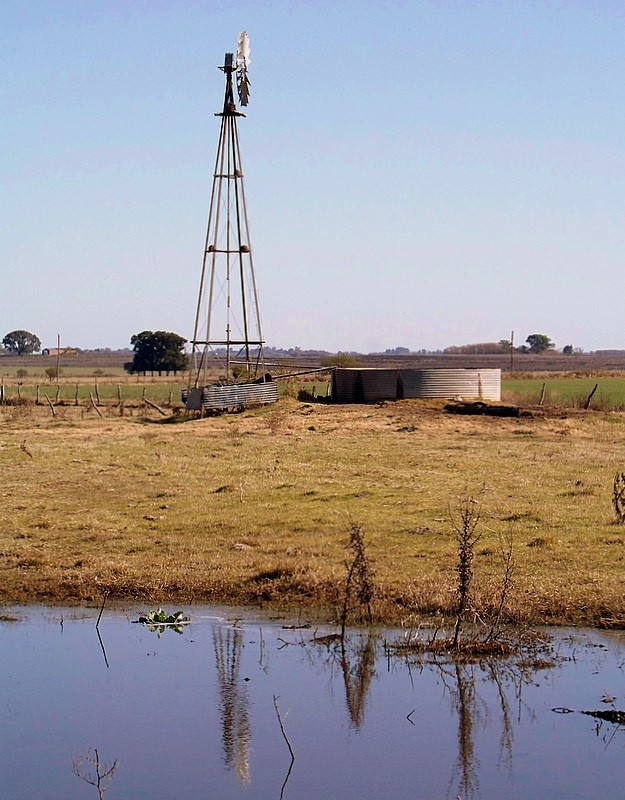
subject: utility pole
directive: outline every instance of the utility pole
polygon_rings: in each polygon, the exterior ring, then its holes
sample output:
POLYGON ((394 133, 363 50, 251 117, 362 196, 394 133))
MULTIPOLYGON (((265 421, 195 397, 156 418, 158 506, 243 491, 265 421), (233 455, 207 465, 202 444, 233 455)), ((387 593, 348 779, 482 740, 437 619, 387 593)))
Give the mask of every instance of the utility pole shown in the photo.
POLYGON ((513 372, 514 354, 514 330, 511 331, 510 344, 510 372, 513 372))

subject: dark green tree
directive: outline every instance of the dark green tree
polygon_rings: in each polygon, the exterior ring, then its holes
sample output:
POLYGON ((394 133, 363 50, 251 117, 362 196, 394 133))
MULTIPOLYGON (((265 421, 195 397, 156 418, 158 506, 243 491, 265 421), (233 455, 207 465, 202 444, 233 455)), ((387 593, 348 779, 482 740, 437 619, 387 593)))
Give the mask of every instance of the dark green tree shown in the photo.
POLYGON ((134 353, 132 362, 127 362, 124 366, 127 372, 134 373, 159 372, 158 374, 173 372, 186 369, 188 364, 188 357, 184 349, 187 340, 175 333, 163 331, 144 331, 132 336, 130 341, 134 353))
POLYGON ((530 334, 526 340, 528 347, 528 351, 531 353, 542 353, 554 348, 555 345, 548 336, 541 334, 530 334))
POLYGON ((570 344, 565 346, 564 346, 562 350, 563 354, 570 355, 574 354, 574 349, 572 345, 570 344))
POLYGON ((2 341, 3 346, 10 352, 19 356, 33 353, 41 349, 41 343, 38 337, 29 331, 21 330, 16 330, 6 334, 2 341))

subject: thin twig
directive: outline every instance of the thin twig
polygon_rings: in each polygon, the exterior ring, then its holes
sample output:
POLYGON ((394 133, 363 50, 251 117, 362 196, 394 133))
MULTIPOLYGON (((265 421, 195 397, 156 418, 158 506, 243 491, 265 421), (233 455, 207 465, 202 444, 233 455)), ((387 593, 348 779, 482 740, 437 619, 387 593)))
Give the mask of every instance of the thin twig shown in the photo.
POLYGON ((98 628, 100 623, 101 618, 109 592, 105 590, 102 603, 96 624, 96 628, 98 628))
POLYGON ((84 756, 76 756, 72 762, 72 772, 79 778, 90 785, 95 787, 99 796, 99 800, 103 800, 105 794, 113 777, 118 765, 117 759, 108 764, 100 761, 98 749, 94 747, 93 756, 89 750, 84 756), (94 769, 90 771, 90 764, 94 769))
POLYGON ((286 743, 290 753, 292 761, 296 760, 295 759, 294 753, 288 738, 286 734, 281 716, 277 702, 278 698, 273 694, 273 702, 279 723, 280 729, 283 737, 286 743))
POLYGON ((281 716, 277 702, 278 698, 273 694, 273 702, 282 735, 288 747, 291 757, 291 761, 284 781, 280 793, 280 800, 282 800, 285 788, 290 776, 295 759, 294 753, 289 740, 286 734, 281 716))
POLYGON ((102 650, 105 663, 107 669, 110 668, 104 644, 101 636, 99 630, 99 629, 96 625, 96 631, 100 645, 102 650))

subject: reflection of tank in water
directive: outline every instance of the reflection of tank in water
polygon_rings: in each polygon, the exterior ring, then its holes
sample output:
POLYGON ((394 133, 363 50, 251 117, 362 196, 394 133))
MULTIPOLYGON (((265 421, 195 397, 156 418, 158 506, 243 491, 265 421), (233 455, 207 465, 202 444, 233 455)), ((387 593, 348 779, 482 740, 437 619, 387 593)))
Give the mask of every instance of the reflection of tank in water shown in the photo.
POLYGON ((213 642, 219 687, 219 698, 222 727, 222 740, 225 766, 230 769, 234 767, 242 784, 248 784, 250 780, 249 759, 249 750, 251 734, 249 719, 249 697, 245 688, 239 684, 240 661, 243 643, 243 632, 239 629, 215 627, 213 631, 213 642))

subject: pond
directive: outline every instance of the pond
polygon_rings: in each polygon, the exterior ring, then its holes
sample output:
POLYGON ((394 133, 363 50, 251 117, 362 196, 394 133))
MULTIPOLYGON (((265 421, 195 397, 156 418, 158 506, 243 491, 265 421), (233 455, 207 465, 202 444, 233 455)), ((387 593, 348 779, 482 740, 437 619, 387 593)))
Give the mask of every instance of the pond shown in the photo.
POLYGON ((593 631, 556 631, 534 660, 490 661, 468 664, 388 653, 383 641, 399 639, 401 632, 369 633, 352 629, 342 649, 329 627, 310 628, 213 607, 191 607, 191 623, 180 628, 151 629, 131 622, 148 609, 105 612, 96 630, 97 609, 4 609, 0 626, 0 800, 182 800, 246 798, 267 799, 437 800, 441 798, 621 798, 625 779, 625 714, 625 659, 624 636, 593 631))

